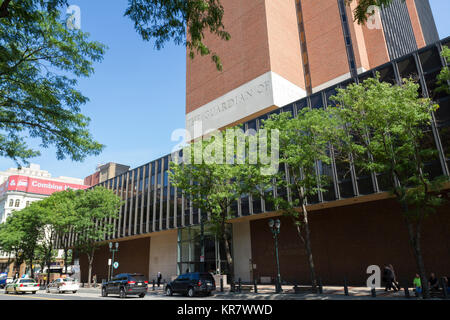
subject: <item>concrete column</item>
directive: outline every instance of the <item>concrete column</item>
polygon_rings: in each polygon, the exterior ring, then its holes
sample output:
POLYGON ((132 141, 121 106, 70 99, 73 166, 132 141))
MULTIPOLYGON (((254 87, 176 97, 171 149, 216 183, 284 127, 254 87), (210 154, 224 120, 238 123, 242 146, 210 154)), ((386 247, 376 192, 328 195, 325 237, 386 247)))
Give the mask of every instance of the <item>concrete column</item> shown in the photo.
POLYGON ((165 281, 170 281, 172 277, 177 276, 177 230, 171 230, 158 235, 157 233, 153 236, 151 236, 150 245, 149 279, 149 280, 156 279, 157 273, 161 271, 162 277, 165 281))
POLYGON ((250 225, 249 221, 233 223, 233 244, 234 272, 236 281, 239 277, 243 281, 248 282, 253 281, 252 269, 251 260, 251 242, 250 225))

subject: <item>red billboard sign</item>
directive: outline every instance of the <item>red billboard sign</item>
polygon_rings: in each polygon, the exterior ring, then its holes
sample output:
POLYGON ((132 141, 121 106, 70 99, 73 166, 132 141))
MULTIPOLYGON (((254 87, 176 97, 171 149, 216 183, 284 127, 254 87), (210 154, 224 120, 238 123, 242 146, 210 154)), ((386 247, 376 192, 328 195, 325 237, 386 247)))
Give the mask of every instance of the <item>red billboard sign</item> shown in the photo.
POLYGON ((19 191, 29 193, 39 194, 44 195, 50 195, 55 192, 63 191, 69 189, 77 190, 80 189, 87 189, 88 186, 76 184, 54 181, 35 178, 17 175, 9 177, 5 183, 0 186, 0 195, 8 191, 19 191))

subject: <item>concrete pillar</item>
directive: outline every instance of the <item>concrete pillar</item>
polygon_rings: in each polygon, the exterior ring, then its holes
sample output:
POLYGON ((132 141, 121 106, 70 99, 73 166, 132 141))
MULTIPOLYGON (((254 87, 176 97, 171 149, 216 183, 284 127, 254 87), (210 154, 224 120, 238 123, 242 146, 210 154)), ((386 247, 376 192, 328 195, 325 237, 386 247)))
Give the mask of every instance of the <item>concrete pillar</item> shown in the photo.
POLYGON ((161 272, 163 280, 170 281, 173 276, 174 278, 177 274, 177 230, 170 230, 172 231, 165 232, 161 234, 157 234, 151 237, 150 244, 149 278, 149 280, 156 279, 158 272, 161 272))
POLYGON ((235 279, 240 279, 245 282, 249 282, 253 281, 251 255, 251 242, 250 225, 249 221, 233 223, 233 249, 234 269, 235 279))

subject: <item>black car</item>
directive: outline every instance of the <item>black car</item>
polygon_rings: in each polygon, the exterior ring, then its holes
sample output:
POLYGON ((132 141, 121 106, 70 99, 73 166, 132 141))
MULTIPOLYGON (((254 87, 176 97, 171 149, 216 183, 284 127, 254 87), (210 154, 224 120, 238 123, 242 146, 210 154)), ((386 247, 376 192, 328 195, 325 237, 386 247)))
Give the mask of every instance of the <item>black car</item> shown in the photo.
POLYGON ((106 297, 110 294, 119 294, 120 298, 125 298, 129 295, 138 295, 141 299, 145 296, 148 289, 148 281, 144 275, 140 274, 132 273, 134 274, 126 273, 116 275, 112 280, 102 283, 102 296, 106 297))
POLYGON ((190 273, 183 274, 179 276, 174 280, 168 283, 165 288, 166 295, 171 296, 175 293, 187 294, 190 298, 199 293, 206 295, 211 295, 212 291, 215 291, 216 289, 215 281, 213 277, 210 273, 205 273, 196 272, 190 273))

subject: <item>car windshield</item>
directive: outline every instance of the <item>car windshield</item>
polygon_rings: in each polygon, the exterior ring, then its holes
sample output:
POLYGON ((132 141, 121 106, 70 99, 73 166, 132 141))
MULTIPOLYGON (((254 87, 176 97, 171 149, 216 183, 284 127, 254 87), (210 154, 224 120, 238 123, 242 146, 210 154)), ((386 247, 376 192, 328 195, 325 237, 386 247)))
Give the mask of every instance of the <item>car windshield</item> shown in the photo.
POLYGON ((35 280, 31 279, 24 279, 20 280, 20 283, 35 283, 35 280))
POLYGON ((145 275, 130 275, 130 279, 131 281, 142 282, 146 281, 145 277, 143 276, 145 275))

